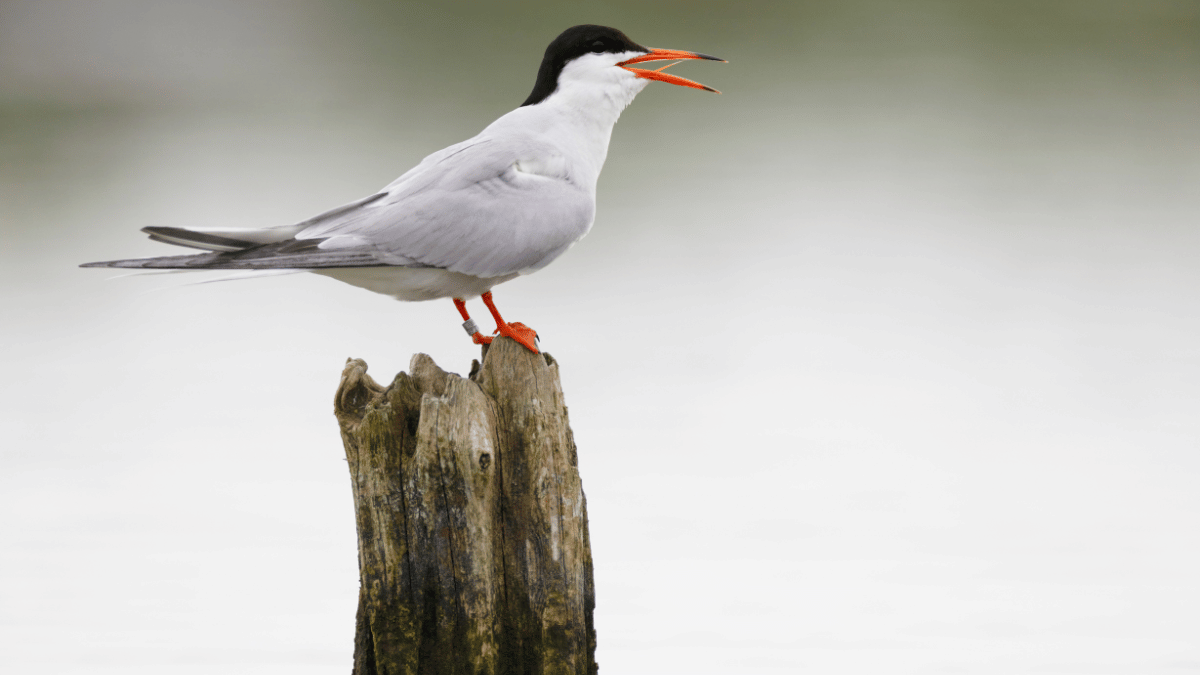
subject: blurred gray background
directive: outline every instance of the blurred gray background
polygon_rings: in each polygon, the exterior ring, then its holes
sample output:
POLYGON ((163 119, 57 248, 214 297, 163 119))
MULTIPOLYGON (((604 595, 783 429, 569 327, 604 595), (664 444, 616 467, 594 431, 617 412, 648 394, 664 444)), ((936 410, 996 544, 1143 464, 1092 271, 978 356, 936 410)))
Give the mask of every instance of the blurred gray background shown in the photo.
POLYGON ((0 3, 0 373, 0 670, 16 673, 348 673, 358 584, 350 489, 331 401, 345 357, 363 357, 384 382, 421 351, 462 373, 479 351, 464 336, 450 301, 406 305, 314 275, 193 286, 189 275, 127 277, 75 267, 87 261, 182 252, 144 239, 143 225, 254 227, 295 222, 378 189, 431 152, 472 135, 527 96, 545 45, 565 27, 586 22, 614 25, 645 45, 716 53, 730 64, 686 63, 672 71, 725 91, 719 96, 655 83, 640 95, 615 129, 593 233, 550 268, 496 289, 505 316, 534 326, 561 365, 590 510, 597 583, 598 660, 605 673, 1200 673, 1200 267, 1200 4, 1193 1, 515 2, 73 0, 0 3))

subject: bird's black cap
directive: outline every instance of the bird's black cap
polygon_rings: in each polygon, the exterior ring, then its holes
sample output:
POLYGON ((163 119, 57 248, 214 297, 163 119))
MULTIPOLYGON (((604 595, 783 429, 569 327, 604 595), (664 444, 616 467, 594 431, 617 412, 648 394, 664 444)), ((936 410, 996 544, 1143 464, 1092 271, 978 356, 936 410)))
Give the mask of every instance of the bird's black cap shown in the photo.
POLYGON ((533 90, 522 106, 534 105, 544 100, 556 90, 559 76, 567 63, 576 58, 588 53, 620 53, 634 51, 649 52, 649 49, 634 42, 618 29, 597 25, 579 25, 567 29, 550 43, 546 50, 533 90))

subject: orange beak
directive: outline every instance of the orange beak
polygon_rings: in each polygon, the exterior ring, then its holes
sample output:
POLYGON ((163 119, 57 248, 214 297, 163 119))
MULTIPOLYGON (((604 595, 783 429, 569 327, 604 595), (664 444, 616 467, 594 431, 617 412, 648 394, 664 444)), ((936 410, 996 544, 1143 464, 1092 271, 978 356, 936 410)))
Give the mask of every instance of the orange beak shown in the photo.
POLYGON ((649 70, 627 67, 632 64, 653 61, 699 59, 726 62, 724 59, 699 53, 678 50, 660 49, 652 49, 649 53, 635 57, 619 63, 615 65, 630 71, 640 78, 665 82, 671 84, 700 89, 716 93, 720 92, 708 86, 663 72, 667 68, 675 64, 669 64, 656 70, 649 70))

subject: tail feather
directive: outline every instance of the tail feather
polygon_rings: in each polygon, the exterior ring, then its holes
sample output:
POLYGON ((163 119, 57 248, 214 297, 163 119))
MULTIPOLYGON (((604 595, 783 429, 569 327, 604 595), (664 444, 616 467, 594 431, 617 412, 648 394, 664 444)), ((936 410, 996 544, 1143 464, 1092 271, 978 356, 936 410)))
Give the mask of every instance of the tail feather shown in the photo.
POLYGON ((146 227, 141 230, 148 233, 150 239, 158 242, 205 250, 226 252, 244 250, 256 244, 252 242, 244 241, 203 231, 190 230, 173 227, 146 227))
POLYGON ((250 270, 301 270, 343 267, 409 266, 425 267, 418 261, 379 249, 368 241, 349 237, 336 237, 337 241, 322 247, 329 237, 316 237, 297 240, 296 235, 309 227, 348 216, 358 209, 381 200, 388 193, 379 193, 337 208, 300 223, 288 226, 256 229, 220 228, 189 229, 174 227, 146 227, 142 230, 154 241, 206 251, 198 254, 107 261, 84 263, 81 267, 194 270, 215 269, 250 270))

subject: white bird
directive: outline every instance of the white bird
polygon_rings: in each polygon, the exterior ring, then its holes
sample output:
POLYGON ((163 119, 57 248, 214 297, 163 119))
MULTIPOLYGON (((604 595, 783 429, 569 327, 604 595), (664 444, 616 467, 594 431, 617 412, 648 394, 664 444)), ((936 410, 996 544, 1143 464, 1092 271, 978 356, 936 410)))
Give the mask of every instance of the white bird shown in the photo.
POLYGON ((547 48, 532 92, 521 106, 497 119, 477 136, 434 153, 379 192, 293 225, 260 229, 145 227, 152 240, 209 251, 201 254, 88 263, 82 266, 150 269, 308 271, 410 302, 452 297, 465 322, 464 327, 475 343, 489 344, 495 335, 508 336, 537 353, 536 332, 520 323, 504 321, 491 300, 491 287, 543 268, 582 238, 594 224, 596 184, 607 154, 612 129, 623 109, 653 80, 716 92, 712 88, 662 72, 674 62, 655 71, 629 67, 640 62, 691 59, 724 60, 699 53, 642 47, 614 28, 583 24, 564 31, 547 48), (482 336, 466 310, 465 299, 479 295, 498 324, 493 336, 482 336))

